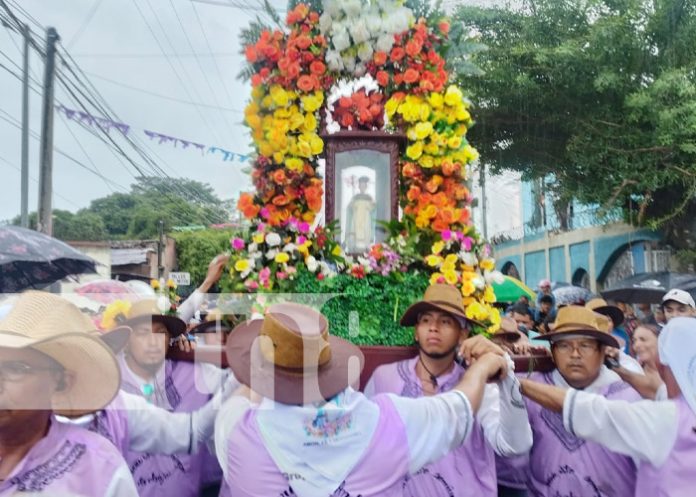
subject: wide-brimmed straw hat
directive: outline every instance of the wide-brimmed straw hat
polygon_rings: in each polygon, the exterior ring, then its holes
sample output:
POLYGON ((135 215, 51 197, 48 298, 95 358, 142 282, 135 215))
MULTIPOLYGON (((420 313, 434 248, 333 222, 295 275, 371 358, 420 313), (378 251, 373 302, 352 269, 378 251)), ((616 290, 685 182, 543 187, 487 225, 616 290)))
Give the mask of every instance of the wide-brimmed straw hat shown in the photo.
POLYGON ((604 344, 612 347, 619 348, 619 344, 615 337, 612 336, 605 327, 601 326, 599 319, 605 319, 604 315, 600 315, 585 307, 575 306, 567 306, 558 310, 553 332, 541 335, 535 338, 538 340, 544 340, 555 341, 572 335, 587 336, 595 339, 604 344))
POLYGON ((518 326, 513 318, 505 316, 501 318, 500 328, 489 337, 492 339, 500 339, 507 342, 515 342, 523 336, 521 332, 518 331, 518 326))
POLYGON ((602 298, 593 298, 585 304, 585 307, 595 312, 606 316, 610 318, 615 328, 620 326, 624 320, 624 314, 618 307, 610 305, 602 298))
MULTIPOLYGON (((88 412, 100 410, 111 402, 119 390, 121 381, 119 366, 114 355, 107 345, 94 335, 97 331, 92 321, 75 306, 63 298, 49 293, 34 291, 28 291, 21 295, 5 318, 0 323, 0 347, 11 348, 31 348, 47 355, 63 367, 72 379, 67 390, 55 392, 52 402, 53 411, 60 413, 64 411, 77 412, 88 412)), ((118 336, 127 332, 117 331, 118 336)))
POLYGON ((186 332, 186 323, 175 315, 163 314, 156 299, 144 299, 134 303, 128 308, 124 309, 124 313, 114 320, 120 325, 133 326, 145 322, 155 323, 156 322, 162 323, 167 329, 171 338, 177 337, 186 332))
POLYGON ((227 339, 226 349, 228 362, 233 373, 239 381, 261 395, 284 404, 301 405, 329 400, 349 386, 357 385, 364 362, 364 356, 358 347, 344 340, 329 334, 328 320, 322 314, 307 306, 290 303, 279 303, 269 307, 263 319, 249 320, 235 327, 227 339))
POLYGON ((435 310, 446 312, 456 317, 463 324, 469 322, 479 324, 474 321, 467 318, 465 309, 463 305, 463 300, 461 292, 454 285, 442 284, 440 283, 429 286, 426 290, 423 299, 411 305, 405 312, 401 318, 400 323, 403 326, 415 326, 418 320, 418 316, 424 312, 435 310))

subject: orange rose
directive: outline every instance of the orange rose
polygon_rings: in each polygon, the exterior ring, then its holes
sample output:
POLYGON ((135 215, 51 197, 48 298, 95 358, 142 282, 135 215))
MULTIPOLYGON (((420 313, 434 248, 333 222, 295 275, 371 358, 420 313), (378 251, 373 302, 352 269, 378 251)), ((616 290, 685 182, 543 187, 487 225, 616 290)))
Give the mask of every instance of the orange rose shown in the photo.
POLYGON ((247 61, 251 63, 255 63, 258 59, 258 55, 256 51, 256 48, 252 45, 248 45, 245 49, 245 54, 247 61))
POLYGON ((287 74, 288 78, 293 79, 297 78, 297 77, 300 73, 301 69, 300 64, 296 62, 289 65, 287 70, 287 74))
POLYGON ((310 70, 312 74, 319 75, 323 75, 326 70, 326 66, 320 61, 313 61, 310 66, 310 70))
POLYGON ((417 40, 413 39, 408 42, 407 43, 405 47, 405 51, 410 57, 414 57, 419 54, 422 48, 422 46, 417 40))
POLYGON ((402 173, 404 177, 408 178, 412 178, 416 177, 419 173, 419 169, 417 165, 413 163, 409 162, 405 163, 402 169, 402 173))
POLYGON ((411 186, 408 191, 407 194, 407 198, 411 203, 415 200, 420 196, 421 192, 420 188, 416 186, 411 186))
POLYGON ((405 83, 410 84, 414 83, 419 80, 419 75, 418 71, 412 68, 408 68, 410 69, 407 69, 403 76, 403 79, 405 83))
POLYGON ((387 60, 387 53, 382 51, 376 51, 373 58, 374 63, 378 66, 381 66, 385 64, 387 60))
POLYGON ((319 14, 317 12, 313 11, 309 14, 309 20, 311 23, 315 23, 318 22, 319 18, 319 14))
POLYGON ((256 87, 262 84, 263 83, 263 79, 260 74, 254 74, 251 79, 251 81, 252 87, 256 87))
POLYGON ((380 86, 385 87, 388 85, 389 81, 389 76, 387 72, 385 71, 378 71, 376 75, 376 77, 377 81, 380 86))
POLYGON ((278 169, 272 173, 273 181, 277 184, 282 184, 286 182, 287 178, 283 169, 278 169))
POLYGON ((282 195, 277 195, 272 201, 274 205, 281 206, 287 205, 290 201, 286 196, 282 195))
POLYGON ((394 76, 394 80, 395 84, 400 85, 403 81, 403 74, 399 73, 396 73, 394 76))
POLYGON ((441 232, 446 230, 449 229, 450 225, 445 222, 441 220, 437 219, 431 224, 431 228, 435 231, 437 232, 441 232))
POLYGON ((353 103, 352 97, 348 97, 344 96, 339 98, 339 107, 344 108, 346 109, 351 107, 353 103))
POLYGON ((311 92, 314 88, 314 82, 311 77, 307 75, 303 75, 298 79, 297 84, 298 88, 304 92, 311 92))
POLYGON ((449 22, 445 21, 440 21, 438 24, 438 28, 443 36, 448 36, 449 30, 450 30, 450 26, 449 22))
POLYGON ((376 118, 383 114, 384 110, 382 105, 378 104, 373 104, 369 107, 369 111, 372 116, 372 117, 376 118))
POLYGON ((312 41, 310 37, 302 35, 297 38, 296 41, 297 46, 303 50, 305 50, 311 46, 312 45, 312 41))
POLYGON ((394 47, 391 52, 391 54, 390 58, 393 62, 397 62, 402 60, 406 54, 403 48, 399 47, 394 47))

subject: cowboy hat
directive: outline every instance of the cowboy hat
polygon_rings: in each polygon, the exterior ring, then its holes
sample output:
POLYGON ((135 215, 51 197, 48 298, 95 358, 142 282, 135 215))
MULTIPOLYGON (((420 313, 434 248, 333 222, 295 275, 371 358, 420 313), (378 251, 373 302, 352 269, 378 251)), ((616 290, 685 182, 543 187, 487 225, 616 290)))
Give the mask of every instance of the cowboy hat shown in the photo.
MULTIPOLYGON (((162 323, 166 328, 171 338, 175 338, 186 332, 186 323, 175 315, 163 314, 156 299, 144 299, 136 302, 130 305, 121 301, 122 307, 119 314, 112 319, 116 324, 132 327, 137 324, 145 322, 155 323, 156 322, 162 323)), ((109 307, 104 313, 105 319, 109 311, 109 307)))
POLYGON ((604 344, 612 347, 619 348, 619 343, 600 322, 600 319, 605 319, 605 316, 600 315, 585 307, 575 306, 567 306, 558 310, 553 332, 536 337, 537 340, 544 340, 555 341, 572 335, 587 336, 595 339, 604 344))
POLYGON ((455 286, 446 284, 433 284, 426 289, 423 299, 411 305, 405 312, 401 318, 400 322, 401 326, 415 326, 418 320, 418 316, 424 312, 434 310, 442 311, 455 316, 462 325, 467 322, 479 324, 474 321, 467 318, 461 293, 455 286))
POLYGON ((516 321, 510 317, 506 316, 501 318, 500 328, 489 337, 492 339, 500 339, 507 342, 515 342, 523 336, 521 332, 518 331, 518 327, 516 321))
POLYGON ((132 330, 128 327, 122 326, 124 327, 115 328, 109 331, 103 332, 96 330, 92 334, 106 344, 111 349, 114 354, 119 354, 125 348, 129 341, 132 330))
POLYGON ((233 373, 240 382, 259 394, 283 404, 300 405, 329 400, 349 386, 357 384, 364 362, 364 356, 358 347, 340 338, 329 335, 327 318, 308 306, 290 303, 279 303, 269 307, 263 319, 249 320, 235 327, 227 339, 226 348, 228 362, 233 373))
POLYGON ((50 357, 64 368, 71 376, 70 386, 64 390, 55 392, 52 401, 52 407, 55 412, 68 411, 79 411, 88 412, 100 410, 111 402, 119 390, 121 381, 120 372, 115 356, 104 343, 93 335, 96 331, 93 322, 75 306, 61 297, 46 292, 28 291, 21 295, 5 318, 0 323, 0 347, 17 349, 29 347, 50 357))
POLYGON ((615 328, 620 326, 624 320, 624 314, 618 307, 610 305, 602 298, 593 298, 585 304, 585 307, 595 312, 606 316, 610 318, 615 328))

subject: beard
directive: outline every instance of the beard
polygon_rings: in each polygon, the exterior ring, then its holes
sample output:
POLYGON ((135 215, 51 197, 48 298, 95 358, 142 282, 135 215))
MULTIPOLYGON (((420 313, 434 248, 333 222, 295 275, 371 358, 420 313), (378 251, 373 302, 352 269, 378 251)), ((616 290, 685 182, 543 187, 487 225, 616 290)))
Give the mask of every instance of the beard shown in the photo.
POLYGON ((423 348, 419 342, 415 342, 420 352, 432 359, 438 360, 446 358, 450 356, 454 356, 457 349, 456 345, 447 351, 443 352, 431 352, 427 351, 423 348))

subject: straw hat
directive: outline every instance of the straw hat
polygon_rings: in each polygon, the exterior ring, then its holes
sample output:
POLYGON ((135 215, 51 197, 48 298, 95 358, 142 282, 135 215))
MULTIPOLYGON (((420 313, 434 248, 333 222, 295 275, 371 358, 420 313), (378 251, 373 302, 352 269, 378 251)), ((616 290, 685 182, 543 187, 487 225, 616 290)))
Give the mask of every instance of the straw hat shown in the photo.
POLYGON ((595 339, 604 344, 612 347, 619 348, 618 341, 608 332, 608 328, 601 323, 600 319, 604 319, 604 317, 585 307, 575 306, 567 306, 558 310, 553 332, 538 336, 536 339, 554 341, 572 335, 588 336, 595 339))
POLYGON ((115 320, 122 325, 131 326, 148 321, 152 323, 159 322, 163 324, 167 329, 172 339, 186 332, 186 323, 175 315, 162 314, 156 299, 143 299, 132 304, 126 314, 115 320))
POLYGON ((446 284, 433 284, 426 289, 423 300, 416 302, 407 309, 400 320, 401 326, 416 326, 418 317, 422 313, 431 310, 436 310, 446 312, 458 318, 461 323, 472 322, 476 322, 467 318, 461 293, 455 286, 446 284))
POLYGON ((5 318, 0 323, 0 347, 11 348, 21 348, 30 347, 50 357, 64 367, 73 376, 73 381, 69 389, 55 393, 53 400, 53 410, 57 412, 66 411, 79 411, 88 412, 100 410, 111 402, 119 390, 121 381, 119 368, 115 356, 104 343, 92 334, 96 332, 95 326, 89 318, 80 312, 78 308, 66 300, 53 294, 35 291, 27 291, 21 295, 5 318))
POLYGON ((585 304, 585 307, 595 312, 606 316, 610 318, 615 328, 621 325, 624 320, 624 314, 618 307, 610 305, 602 298, 593 298, 585 304))
POLYGON ((233 314, 225 314, 218 309, 213 309, 207 313, 203 322, 190 329, 189 333, 193 334, 216 333, 229 333, 238 323, 239 319, 233 314))
POLYGON ((227 340, 226 349, 228 362, 236 378, 259 394, 284 404, 301 405, 328 400, 352 385, 357 385, 364 363, 364 356, 358 347, 328 333, 328 320, 322 314, 307 306, 290 303, 282 303, 270 306, 264 318, 246 321, 234 328, 227 340))

